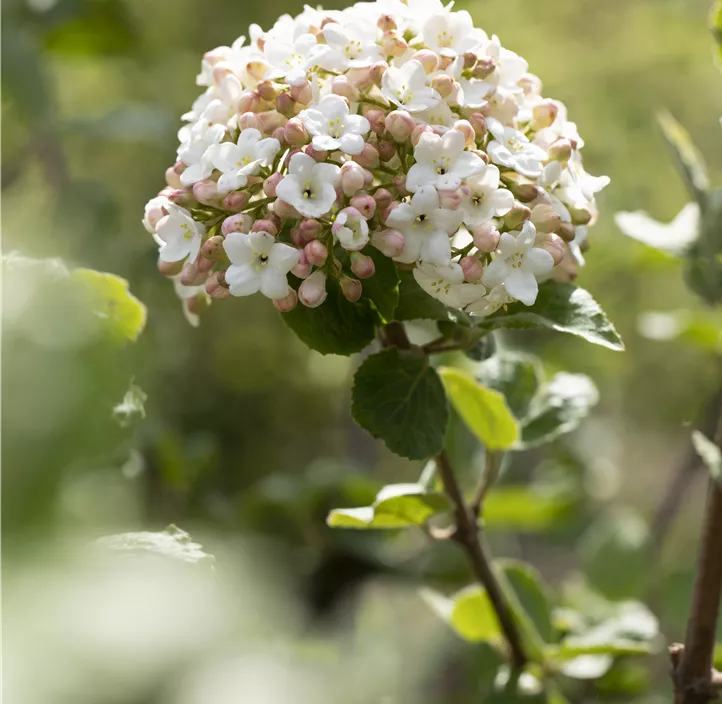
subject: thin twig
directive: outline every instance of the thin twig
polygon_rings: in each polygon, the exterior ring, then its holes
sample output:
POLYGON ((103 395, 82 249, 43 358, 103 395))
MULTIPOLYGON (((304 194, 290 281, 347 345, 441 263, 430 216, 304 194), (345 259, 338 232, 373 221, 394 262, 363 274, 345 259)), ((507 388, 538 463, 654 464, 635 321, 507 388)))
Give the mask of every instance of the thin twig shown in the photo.
POLYGON ((484 461, 484 467, 479 480, 474 496, 470 505, 470 510, 473 516, 478 517, 488 490, 493 486, 498 477, 504 457, 504 453, 486 450, 484 461))

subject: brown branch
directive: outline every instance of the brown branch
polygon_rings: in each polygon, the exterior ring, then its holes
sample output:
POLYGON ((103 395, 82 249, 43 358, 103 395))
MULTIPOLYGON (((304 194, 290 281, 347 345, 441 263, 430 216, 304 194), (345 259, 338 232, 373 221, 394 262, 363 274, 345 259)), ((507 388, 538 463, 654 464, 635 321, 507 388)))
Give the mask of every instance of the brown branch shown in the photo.
MULTIPOLYGON (((716 638, 716 630, 722 592, 722 487, 710 476, 709 481, 704 521, 690 616, 687 625, 684 648, 676 644, 670 650, 673 666, 673 676, 675 687, 675 701, 679 704, 704 704, 718 697, 713 680, 713 657, 716 638)), ((718 445, 722 445, 722 414, 720 414, 715 440, 718 445)))
POLYGON ((478 518, 480 512, 487 493, 497 480, 504 456, 503 453, 491 451, 487 449, 485 454, 484 465, 474 496, 470 504, 470 511, 473 516, 478 518))

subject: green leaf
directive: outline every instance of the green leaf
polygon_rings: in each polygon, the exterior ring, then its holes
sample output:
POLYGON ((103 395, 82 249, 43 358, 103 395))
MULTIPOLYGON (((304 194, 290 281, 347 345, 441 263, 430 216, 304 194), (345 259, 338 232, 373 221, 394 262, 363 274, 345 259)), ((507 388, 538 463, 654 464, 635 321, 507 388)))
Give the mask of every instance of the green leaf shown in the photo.
POLYGON ((214 557, 203 551, 201 545, 193 542, 189 534, 174 525, 169 525, 163 532, 131 532, 102 537, 95 541, 96 546, 103 549, 140 556, 145 555, 170 559, 193 564, 213 564, 214 557))
POLYGON ((468 374, 458 369, 444 368, 440 370, 446 392, 451 402, 468 427, 489 450, 503 450, 511 448, 518 441, 519 431, 517 422, 507 405, 502 394, 480 385, 468 374))
POLYGON ((451 625, 458 634, 465 639, 474 642, 494 642, 500 638, 501 632, 496 614, 485 590, 480 585, 472 585, 458 592, 452 599, 453 607, 449 621, 451 625))
POLYGON ((668 111, 660 111, 657 116, 665 138, 673 152, 678 166, 682 173, 686 185, 690 193, 699 204, 703 205, 709 185, 709 181, 704 160, 692 141, 688 133, 668 111))
POLYGON ((399 277, 400 281, 399 288, 399 299, 394 318, 398 321, 406 321, 422 319, 441 321, 447 321, 464 325, 470 325, 469 317, 461 311, 449 308, 439 301, 429 295, 419 286, 410 270, 399 270, 399 277))
POLYGON ((376 528, 392 529, 420 525, 436 514, 450 511, 448 498, 442 493, 428 490, 418 484, 396 484, 384 487, 377 495, 375 500, 371 506, 347 509, 332 509, 327 518, 327 523, 330 527, 363 529, 376 528))
POLYGON ((113 413, 116 419, 122 427, 129 427, 136 417, 142 419, 146 416, 144 404, 147 399, 147 395, 140 387, 133 383, 131 383, 130 387, 124 396, 123 400, 113 408, 113 413))
POLYGON ((504 351, 478 365, 476 376, 479 382, 488 387, 503 394, 508 405, 517 419, 524 419, 528 412, 530 402, 537 391, 543 380, 543 372, 541 362, 536 356, 504 351))
POLYGON ((597 679, 603 676, 611 667, 613 663, 613 658, 609 655, 581 655, 563 663, 560 670, 564 675, 572 679, 589 680, 597 679))
POLYGON ((687 253, 685 273, 685 279, 689 287, 710 304, 717 304, 722 303, 722 189, 716 189, 706 193, 705 201, 701 209, 702 216, 699 236, 687 253))
POLYGON ((652 646, 648 643, 621 638, 612 640, 590 641, 584 637, 571 637, 566 639, 558 646, 551 646, 548 652, 549 658, 570 659, 585 655, 611 655, 615 657, 633 655, 644 655, 652 652, 652 646))
POLYGON ((523 329, 548 328, 580 337, 590 342, 618 351, 624 350, 623 342, 599 305, 588 292, 571 284, 561 284, 553 282, 546 282, 540 286, 537 302, 530 309, 519 302, 508 306, 507 310, 484 319, 476 324, 485 329, 495 329, 500 328, 523 329))
POLYGON ((710 473, 712 477, 718 484, 722 485, 722 450, 712 441, 699 431, 695 430, 692 433, 692 442, 695 450, 710 473))
POLYGON ((95 316, 101 320, 108 331, 113 338, 120 341, 136 341, 145 326, 146 318, 146 310, 144 305, 129 292, 127 280, 112 274, 86 269, 76 269, 71 274, 71 278, 82 284, 88 296, 88 302, 95 316))
POLYGON ((722 68, 722 0, 715 0, 711 9, 709 19, 709 25, 717 45, 715 52, 718 65, 722 68))
POLYGON ((299 305, 290 312, 281 314, 283 321, 307 346, 323 354, 335 354, 347 356, 362 350, 375 338, 376 315, 367 301, 363 299, 356 303, 349 302, 343 295, 336 281, 327 279, 327 297, 323 304, 316 308, 299 305))
POLYGON ((535 568, 528 564, 517 560, 503 559, 495 562, 496 568, 501 570, 507 582, 513 591, 526 616, 532 623, 536 632, 544 642, 550 642, 555 634, 552 622, 550 601, 541 576, 535 568))
POLYGON ((40 50, 33 35, 16 25, 11 31, 3 31, 1 48, 3 69, 2 74, 2 84, 6 94, 13 96, 29 123, 47 122, 52 106, 50 82, 45 65, 40 59, 40 50))
POLYGON ((363 253, 371 257, 375 265, 375 274, 371 277, 362 281, 363 291, 363 296, 371 301, 378 312, 382 322, 386 323, 394 319, 394 315, 399 299, 399 274, 394 262, 374 247, 368 245, 363 253))
POLYGON ((383 439, 393 452, 409 459, 425 459, 440 452, 443 447, 444 436, 448 422, 449 412, 443 386, 435 370, 429 366, 427 357, 419 350, 400 350, 396 348, 389 348, 368 357, 356 372, 352 396, 352 414, 357 423, 375 437, 383 439))
POLYGON ((545 484, 538 487, 498 485, 484 498, 483 513, 484 526, 508 531, 533 533, 551 529, 564 521, 570 514, 577 501, 576 497, 568 492, 559 492, 549 493, 545 484))
POLYGON ((544 385, 532 400, 528 410, 528 414, 522 421, 520 446, 525 449, 538 446, 550 442, 558 437, 575 429, 599 400, 599 395, 596 387, 589 377, 581 374, 559 373, 548 383, 544 385))

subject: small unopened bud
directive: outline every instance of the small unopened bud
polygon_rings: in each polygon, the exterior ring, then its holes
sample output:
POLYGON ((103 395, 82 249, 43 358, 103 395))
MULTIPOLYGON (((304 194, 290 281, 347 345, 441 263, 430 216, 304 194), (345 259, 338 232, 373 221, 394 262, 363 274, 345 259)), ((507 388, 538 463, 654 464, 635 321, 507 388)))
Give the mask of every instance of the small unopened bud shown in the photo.
POLYGON ((296 103, 289 92, 281 92, 276 99, 276 110, 281 114, 289 118, 293 117, 297 112, 297 107, 296 103))
POLYGON ((318 220, 311 218, 305 218, 298 225, 300 235, 304 244, 318 239, 321 229, 321 225, 318 220))
POLYGON ((243 209, 247 204, 250 197, 249 193, 246 191, 236 191, 226 195, 223 200, 222 207, 225 210, 232 212, 237 212, 243 209))
POLYGON ((264 61, 258 60, 250 61, 246 64, 246 70, 251 77, 258 81, 262 80, 265 76, 268 70, 268 65, 264 61))
POLYGON ((370 88, 373 84, 370 77, 370 67, 362 67, 360 68, 351 68, 346 73, 346 77, 351 85, 360 91, 364 91, 370 88))
POLYGON ((213 272, 207 279, 205 286, 206 293, 214 299, 221 300, 230 297, 230 291, 227 285, 222 285, 219 280, 219 272, 213 272))
POLYGON ((465 138, 465 146, 471 146, 475 144, 476 134, 473 125, 467 120, 459 120, 453 125, 453 129, 457 130, 463 134, 465 138))
POLYGON ((399 256, 403 252, 405 245, 404 236, 396 230, 388 229, 373 234, 370 239, 370 244, 380 251, 386 256, 391 258, 399 256))
POLYGON ((274 237, 278 234, 278 229, 273 221, 269 219, 257 219, 253 224, 251 228, 251 232, 265 232, 269 234, 274 237))
POLYGON ((284 201, 277 199, 273 204, 273 212, 282 219, 296 219, 300 217, 300 215, 294 207, 284 201))
POLYGON ((305 153, 310 156, 316 161, 320 163, 325 161, 329 152, 315 149, 312 145, 307 145, 304 149, 305 153))
POLYGON ((279 126, 284 126, 287 120, 287 118, 276 110, 273 110, 261 113, 257 116, 260 123, 258 129, 265 134, 271 135, 279 126))
POLYGON ((558 235, 551 233, 545 233, 538 236, 535 243, 536 247, 543 249, 551 255, 554 261, 555 266, 561 263, 566 251, 566 243, 558 235))
POLYGON ((263 187, 263 191, 266 196, 272 198, 276 196, 276 188, 279 182, 283 179, 283 175, 279 172, 275 172, 264 180, 263 187))
POLYGON ((176 171, 175 167, 170 167, 166 169, 165 176, 166 183, 171 187, 175 189, 183 189, 183 185, 180 179, 180 175, 176 171))
POLYGON ((516 203, 504 217, 504 224, 508 230, 519 230, 522 225, 531 215, 531 211, 528 207, 523 205, 520 203, 516 203))
POLYGON ((195 183, 193 186, 193 196, 199 203, 210 206, 218 206, 221 204, 222 198, 219 194, 217 188, 217 183, 209 179, 205 179, 195 183))
POLYGON ((374 63, 369 70, 369 79, 372 84, 377 86, 381 86, 383 77, 385 73, 388 68, 388 64, 384 61, 374 63))
POLYGON ((441 74, 433 78, 431 82, 431 87, 439 93, 443 99, 452 94, 455 88, 455 83, 452 77, 447 74, 441 74))
POLYGON ((236 232, 248 233, 253 223, 253 220, 249 214, 237 214, 229 217, 224 220, 221 226, 221 232, 225 235, 236 232))
POLYGON ((363 279, 373 276, 375 272, 375 265, 373 260, 371 257, 364 255, 357 251, 355 251, 350 253, 351 265, 351 270, 358 278, 363 279))
POLYGON ((381 45, 382 51, 385 56, 389 56, 398 57, 403 55, 408 49, 408 43, 394 30, 390 30, 383 33, 381 40, 381 45))
POLYGON ((340 279, 340 286, 343 296, 350 302, 355 302, 359 300, 362 294, 362 283, 358 280, 344 275, 340 279))
POLYGON ((493 59, 489 57, 479 57, 472 71, 473 78, 484 79, 491 75, 497 67, 493 59))
MULTIPOLYGON (((239 115, 258 112, 260 108, 261 97, 257 91, 244 91, 238 103, 238 111, 239 115)), ((275 96, 275 89, 274 91, 274 98, 275 96)))
POLYGON ((240 115, 238 119, 238 125, 240 130, 249 129, 261 129, 261 121, 259 115, 253 112, 245 112, 240 115))
POLYGON ((537 232, 542 234, 556 232, 561 223, 561 218, 554 208, 546 204, 539 204, 532 208, 531 215, 531 220, 535 227, 537 232))
POLYGON ((207 276, 210 271, 215 267, 216 263, 213 261, 204 257, 199 252, 199 256, 196 259, 194 264, 198 273, 207 276))
POLYGON ((413 129, 411 136, 411 142, 414 147, 416 147, 423 133, 433 133, 433 130, 431 126, 427 124, 417 124, 413 129))
POLYGON ((564 241, 569 242, 574 241, 576 234, 576 230, 575 226, 571 223, 562 221, 556 231, 556 232, 564 241))
POLYGON ((392 203, 393 197, 390 191, 384 188, 380 188, 375 191, 373 197, 377 206, 377 210, 382 210, 386 208, 392 203))
POLYGON ((478 60, 478 56, 473 52, 469 51, 462 54, 463 61, 463 65, 464 69, 472 69, 476 64, 478 60))
POLYGON ((547 100, 534 106, 532 110, 531 128, 536 131, 543 129, 552 125, 556 119, 558 112, 558 105, 551 101, 547 100))
POLYGON ((396 110, 391 112, 386 116, 385 123, 386 130, 391 137, 398 143, 405 143, 411 136, 415 126, 414 120, 408 112, 401 110, 396 110))
POLYGON ((384 140, 380 140, 377 144, 378 154, 379 152, 379 158, 381 162, 389 162, 396 154, 396 146, 392 142, 384 140))
POLYGON ((307 144, 310 139, 309 135, 301 120, 295 117, 288 121, 284 127, 284 135, 287 143, 292 146, 301 146, 307 144))
POLYGON ((457 210, 461 203, 461 195, 459 191, 441 190, 443 191, 438 191, 440 207, 451 210, 457 210))
POLYGON ((481 279, 483 272, 483 266, 481 262, 478 258, 471 256, 467 256, 462 258, 459 262, 463 272, 465 280, 471 282, 477 281, 481 279))
POLYGON ((398 25, 392 15, 385 14, 387 15, 381 15, 378 20, 377 23, 378 28, 383 32, 394 30, 398 29, 398 25))
POLYGON ((225 251, 223 245, 224 237, 220 235, 214 235, 205 242, 201 248, 200 255, 204 258, 213 261, 217 261, 225 257, 225 251))
POLYGON ((199 315, 209 308, 210 304, 210 301, 208 297, 205 293, 201 292, 188 299, 184 300, 184 305, 188 312, 195 315, 199 315))
POLYGON ((379 218, 381 222, 385 224, 390 214, 394 208, 401 204, 399 201, 392 201, 389 205, 384 208, 379 208, 379 218))
POLYGON ((548 158, 553 161, 566 162, 571 156, 573 150, 571 142, 565 138, 559 138, 548 148, 548 158))
POLYGON ((474 245, 480 252, 489 253, 496 251, 500 238, 500 234, 491 222, 486 222, 472 228, 472 233, 474 245))
POLYGON ((527 203, 535 200, 538 194, 537 186, 527 178, 515 172, 509 172, 504 175, 504 180, 509 189, 516 198, 523 203, 527 203))
POLYGON ((352 196, 360 190, 364 185, 365 176, 363 167, 354 161, 346 161, 341 168, 341 187, 345 195, 352 196))
POLYGON ((301 105, 308 105, 312 99, 312 89, 309 81, 304 82, 292 85, 290 89, 290 96, 295 102, 301 105))
POLYGON ((289 288, 289 293, 283 298, 273 300, 273 305, 279 312, 284 313, 289 312, 297 306, 298 302, 298 296, 295 290, 289 288))
POLYGON ((332 93, 345 97, 351 101, 357 101, 360 95, 359 90, 351 84, 346 76, 336 76, 331 83, 331 89, 332 93))
POLYGON ((385 130, 385 113, 382 111, 375 108, 364 111, 364 115, 369 122, 371 130, 372 131, 379 135, 383 134, 385 130))
POLYGON ((191 205, 196 202, 191 189, 185 188, 180 189, 172 189, 167 195, 168 200, 177 205, 184 207, 191 205))
POLYGON ((583 207, 569 207, 573 225, 588 225, 592 219, 593 215, 592 211, 587 207, 581 206, 583 207))
POLYGON ((288 145, 285 138, 285 132, 284 127, 278 127, 272 132, 272 137, 278 140, 282 149, 284 149, 288 145))
POLYGON ((518 84, 526 95, 541 95, 542 89, 542 83, 538 76, 533 74, 527 73, 519 80, 518 84))
POLYGON ((366 143, 361 153, 357 155, 353 156, 353 160, 362 166, 370 169, 377 168, 379 164, 379 152, 377 148, 370 144, 366 143))
POLYGON ((350 207, 356 210, 364 219, 368 220, 372 218, 376 210, 377 204, 372 195, 365 193, 361 193, 350 199, 350 207))
POLYGON ((485 117, 481 113, 475 112, 470 115, 468 119, 474 130, 475 134, 475 141, 479 142, 487 135, 487 127, 485 117))
POLYGON ((299 262, 291 269, 291 273, 299 279, 305 279, 312 273, 312 266, 307 260, 302 244, 299 253, 299 262))
POLYGON ((183 266, 180 273, 180 282, 185 286, 192 286, 201 284, 207 279, 206 272, 199 272, 194 263, 186 262, 183 266))
POLYGON ((437 70, 439 63, 439 59, 436 53, 428 49, 424 49, 418 51, 412 55, 411 59, 419 61, 422 65, 426 73, 429 74, 437 70))
MULTIPOLYGON (((257 84, 256 89, 258 96, 263 100, 269 103, 275 102, 278 94, 278 86, 268 79, 261 81, 257 84)), ((257 108, 251 111, 256 112, 257 108)))
POLYGON ((160 274, 166 277, 170 277, 175 276, 180 273, 184 265, 183 260, 175 262, 167 262, 160 260, 158 262, 158 270, 160 274))
POLYGON ((314 266, 320 267, 324 265, 328 257, 328 249, 320 240, 314 239, 304 246, 304 250, 307 261, 314 266))
POLYGON ((319 306, 323 303, 327 296, 326 287, 326 274, 321 270, 317 270, 301 283, 298 292, 298 298, 303 305, 310 308, 314 308, 319 306))

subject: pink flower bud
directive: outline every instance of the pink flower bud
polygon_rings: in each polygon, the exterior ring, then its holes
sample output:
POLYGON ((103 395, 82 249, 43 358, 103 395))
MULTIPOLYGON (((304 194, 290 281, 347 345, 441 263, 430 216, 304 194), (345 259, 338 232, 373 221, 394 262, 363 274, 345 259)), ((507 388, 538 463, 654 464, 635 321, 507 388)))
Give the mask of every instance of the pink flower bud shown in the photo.
POLYGON ((276 110, 281 114, 289 118, 293 117, 297 111, 297 107, 295 102, 289 92, 281 92, 276 99, 276 110))
POLYGON ((314 266, 320 267, 324 265, 328 257, 328 249, 320 240, 316 239, 309 242, 305 245, 304 250, 307 261, 314 266))
POLYGON ((383 111, 372 107, 364 112, 364 115, 369 122, 371 130, 377 134, 382 135, 385 129, 385 115, 383 111))
POLYGON ((409 191, 406 188, 406 174, 402 173, 398 173, 393 177, 392 182, 393 186, 396 190, 399 196, 402 197, 409 195, 409 191))
POLYGON ((343 296, 350 302, 355 302, 359 300, 362 294, 362 285, 360 281, 356 279, 343 275, 340 279, 340 286, 343 296))
POLYGON ((439 93, 443 99, 451 95, 455 88, 455 81, 449 74, 441 74, 434 77, 431 82, 431 87, 439 93))
POLYGON ((300 119, 296 117, 294 117, 288 121, 284 128, 284 134, 286 142, 290 145, 295 146, 300 146, 308 143, 310 139, 309 135, 300 119))
POLYGON ((370 88, 373 84, 370 78, 370 67, 365 67, 363 68, 351 68, 346 73, 346 77, 350 84, 360 91, 364 91, 370 88))
POLYGON ((317 150, 311 145, 307 145, 303 150, 306 154, 310 156, 316 161, 320 163, 325 161, 329 152, 322 150, 317 150))
POLYGON ((216 263, 213 261, 204 257, 199 253, 199 255, 196 259, 194 263, 196 269, 199 274, 203 274, 207 276, 210 271, 215 267, 216 263))
POLYGON ((593 213, 589 207, 569 207, 569 211, 571 215, 573 225, 585 225, 589 224, 593 217, 593 213))
POLYGON ((574 241, 576 234, 576 227, 571 223, 562 221, 560 224, 556 231, 556 232, 564 241, 569 242, 574 241))
POLYGON ((445 71, 453 62, 453 58, 449 56, 439 56, 439 70, 445 71))
POLYGON ((183 266, 180 273, 180 282, 185 286, 190 286, 199 285, 205 282, 207 276, 205 272, 199 272, 194 263, 186 262, 183 266))
POLYGON ((391 137, 398 143, 405 143, 411 136, 415 126, 414 120, 408 112, 401 110, 396 110, 391 112, 386 116, 385 123, 386 130, 391 137))
POLYGON ((201 292, 191 298, 184 300, 183 304, 190 314, 199 315, 209 308, 210 304, 210 301, 208 297, 205 293, 201 292))
POLYGON ((341 187, 345 195, 352 196, 362 188, 363 188, 365 176, 363 167, 354 161, 346 161, 341 168, 341 187))
MULTIPOLYGON (((260 103, 261 97, 257 91, 244 91, 239 101, 237 110, 240 116, 246 113, 256 113, 260 108, 260 103)), ((263 98, 269 100, 273 100, 273 96, 272 98, 263 98)), ((275 98, 275 88, 273 91, 273 95, 275 98)))
POLYGON ((386 256, 391 258, 399 256, 403 252, 405 245, 405 241, 403 235, 396 230, 388 229, 372 234, 370 241, 371 245, 380 251, 386 256))
POLYGON ((318 220, 311 218, 305 218, 298 225, 301 238, 304 244, 318 239, 321 229, 321 225, 318 220))
POLYGON ((478 60, 478 56, 472 51, 468 51, 462 55, 463 61, 463 68, 468 70, 473 68, 476 64, 478 60))
POLYGON ((261 113, 257 116, 259 123, 258 129, 265 134, 272 134, 277 128, 285 125, 287 120, 286 117, 277 111, 274 110, 261 113))
POLYGON ((225 235, 236 232, 248 233, 253 223, 253 220, 249 214, 237 214, 228 217, 223 222, 221 226, 221 232, 225 235))
POLYGON ((393 197, 390 191, 384 188, 380 188, 375 191, 373 196, 377 206, 377 210, 382 210, 386 208, 392 203, 393 197))
POLYGON ((377 86, 381 86, 382 80, 384 74, 388 68, 388 64, 384 61, 374 62, 369 71, 369 79, 371 83, 377 86))
POLYGON ((240 130, 248 129, 250 128, 257 129, 261 129, 261 121, 259 115, 253 112, 245 112, 240 115, 238 119, 238 125, 240 130))
POLYGON ((483 266, 480 260, 472 256, 467 256, 462 258, 459 262, 464 274, 464 279, 471 282, 480 280, 483 273, 483 266))
POLYGON ((422 134, 427 133, 433 133, 433 130, 431 126, 427 124, 417 124, 413 129, 411 136, 411 142, 414 147, 417 146, 422 134))
POLYGON ((399 205, 399 201, 392 201, 388 206, 380 210, 379 218, 382 223, 385 223, 393 209, 399 205))
POLYGON ((364 219, 368 220, 372 218, 375 213, 377 205, 376 200, 370 195, 366 193, 355 195, 350 201, 350 206, 358 211, 364 219))
POLYGON ((273 202, 273 212, 282 219, 297 219, 301 216, 291 205, 279 199, 273 202))
POLYGON ((444 190, 438 192, 439 196, 440 207, 451 210, 457 210, 461 203, 461 195, 458 190, 456 191, 444 190))
POLYGON ((375 271, 375 265, 373 260, 371 257, 364 255, 357 251, 356 251, 350 253, 351 267, 352 272, 359 278, 362 279, 368 278, 374 275, 375 271))
POLYGON ((172 167, 176 174, 180 175, 185 171, 187 167, 185 163, 179 160, 174 163, 173 167, 172 167))
POLYGON ((263 191, 266 196, 271 198, 276 197, 276 188, 279 182, 282 180, 283 176, 280 172, 275 172, 265 179, 263 186, 263 191))
POLYGON ((215 262, 224 258, 225 256, 225 252, 223 245, 224 237, 220 235, 214 235, 205 242, 201 248, 200 255, 204 258, 215 262))
POLYGON ((280 312, 283 313, 289 312, 297 306, 298 302, 298 296, 295 290, 289 288, 289 292, 286 297, 279 299, 274 299, 273 302, 274 307, 280 312))
POLYGON ((564 163, 570 158, 573 150, 571 142, 565 138, 559 138, 548 148, 548 156, 550 160, 564 163))
POLYGON ((374 180, 374 176, 372 172, 366 169, 364 169, 364 188, 368 188, 373 184, 374 180))
POLYGON ((484 138, 487 133, 487 129, 485 117, 481 113, 475 112, 470 115, 468 119, 474 130, 475 134, 475 141, 479 141, 484 138))
POLYGON ((416 51, 416 53, 410 58, 420 62, 424 68, 425 72, 429 74, 437 70, 439 63, 439 59, 436 53, 427 49, 416 51))
POLYGON ((219 272, 213 272, 208 278, 205 285, 206 293, 214 299, 221 300, 230 297, 230 289, 225 285, 221 285, 219 278, 219 272))
POLYGON ((465 146, 469 147, 475 144, 476 134, 472 124, 467 120, 459 120, 454 124, 453 128, 463 134, 465 138, 465 146))
POLYGON ((543 88, 542 83, 538 76, 528 73, 519 80, 518 84, 522 89, 526 95, 541 95, 542 89, 543 88))
POLYGON ((245 69, 248 74, 257 81, 263 80, 268 70, 268 65, 263 61, 257 60, 247 62, 245 69))
POLYGON ((278 235, 278 229, 273 221, 269 219, 257 219, 253 224, 251 228, 251 232, 265 232, 269 234, 274 237, 278 235))
POLYGON ((532 129, 536 131, 543 129, 552 125, 556 119, 558 112, 558 105, 551 101, 546 100, 533 107, 531 125, 532 129))
POLYGON ((539 190, 535 184, 528 178, 516 173, 512 172, 505 175, 505 180, 509 189, 517 199, 523 203, 531 202, 537 198, 539 190))
POLYGON ((170 167, 166 169, 165 176, 166 183, 171 187, 175 189, 182 189, 183 185, 180 179, 179 175, 176 171, 174 167, 170 167))
POLYGON ((362 166, 370 169, 377 168, 379 164, 379 153, 376 147, 368 143, 365 143, 363 150, 360 154, 353 156, 353 160, 360 164, 362 166))
POLYGON ((504 217, 504 224, 508 230, 513 230, 520 229, 523 224, 531 216, 531 210, 520 203, 516 203, 504 217))
POLYGON ((296 84, 291 86, 290 93, 291 98, 297 103, 301 105, 308 105, 312 99, 312 91, 310 83, 307 81, 305 82, 296 84))
POLYGON ((243 209, 247 204, 250 197, 248 191, 236 191, 227 195, 223 200, 222 209, 232 212, 237 212, 243 209))
POLYGON ((291 240, 297 247, 302 248, 306 243, 301 236, 300 229, 298 225, 294 225, 291 229, 289 235, 291 240))
MULTIPOLYGON (((274 103, 278 94, 278 86, 268 79, 258 82, 256 88, 257 94, 260 99, 268 103, 274 103)), ((254 109, 249 110, 256 113, 259 110, 257 105, 254 109)), ((241 99, 241 105, 243 105, 243 100, 244 95, 241 99)), ((246 110, 241 111, 239 107, 239 112, 245 112, 246 110)))
POLYGON ((299 251, 300 260, 298 264, 291 269, 291 273, 296 277, 300 279, 306 279, 311 274, 312 266, 307 259, 303 247, 299 251))
POLYGON ((307 307, 312 308, 320 306, 325 300, 327 295, 326 288, 326 274, 321 270, 317 270, 301 283, 298 292, 298 296, 302 304, 307 307))
POLYGON ((332 93, 339 95, 348 99, 351 101, 357 101, 360 95, 359 90, 351 84, 346 76, 338 76, 333 79, 331 86, 332 93))
POLYGON ((496 62, 490 57, 479 57, 475 65, 472 73, 475 78, 484 79, 491 75, 496 70, 496 62))
POLYGON ((205 179, 195 183, 193 186, 193 196, 201 204, 212 206, 218 206, 221 204, 222 198, 218 193, 216 182, 209 179, 205 179))
POLYGON ((180 273, 184 265, 183 260, 175 262, 167 262, 160 260, 158 262, 158 270, 161 275, 166 277, 170 277, 175 276, 180 273))
POLYGON ((285 132, 284 127, 278 127, 272 132, 272 137, 278 140, 280 144, 282 149, 288 146, 285 137, 285 132))
POLYGON ((390 30, 383 33, 381 40, 382 53, 386 56, 400 57, 408 50, 408 43, 394 30, 390 30))
POLYGON ((481 252, 488 253, 494 252, 498 246, 500 238, 500 234, 491 222, 486 222, 472 228, 471 232, 473 237, 474 246, 481 252))
POLYGON ((187 188, 171 190, 167 195, 168 200, 177 205, 184 207, 191 205, 196 202, 193 196, 192 190, 187 188))
POLYGON ((396 147, 392 142, 384 140, 380 140, 377 145, 379 156, 380 162, 389 162, 396 154, 396 147))
POLYGON ((383 32, 399 29, 393 16, 387 14, 379 17, 377 21, 377 27, 383 32))
POLYGON ((547 233, 537 236, 535 246, 545 250, 551 254, 555 266, 561 263, 565 255, 566 249, 566 245, 563 239, 554 233, 547 233))
POLYGON ((535 226, 537 233, 551 233, 557 230, 561 223, 561 218, 551 205, 545 204, 538 204, 531 210, 531 221, 535 226))

